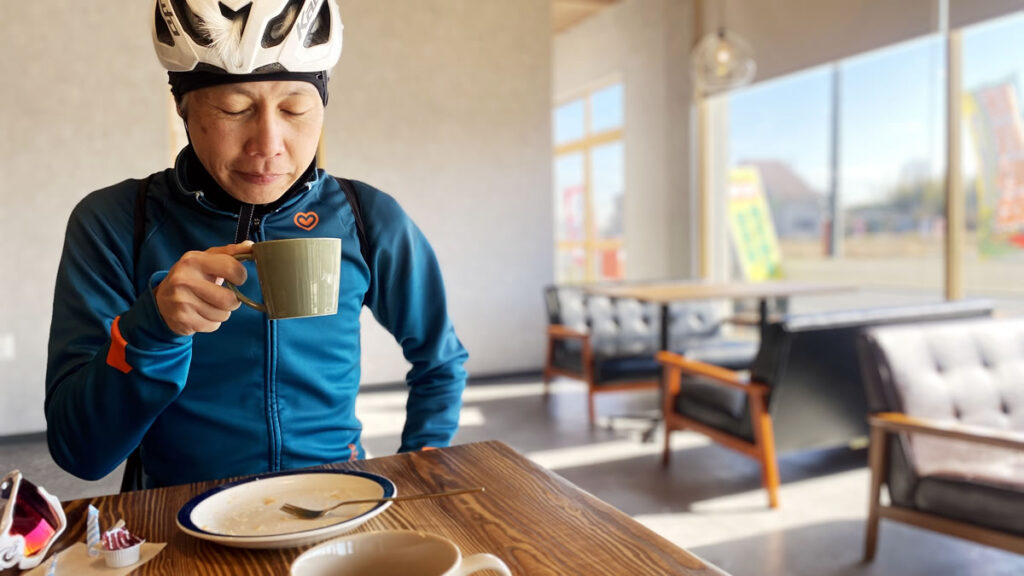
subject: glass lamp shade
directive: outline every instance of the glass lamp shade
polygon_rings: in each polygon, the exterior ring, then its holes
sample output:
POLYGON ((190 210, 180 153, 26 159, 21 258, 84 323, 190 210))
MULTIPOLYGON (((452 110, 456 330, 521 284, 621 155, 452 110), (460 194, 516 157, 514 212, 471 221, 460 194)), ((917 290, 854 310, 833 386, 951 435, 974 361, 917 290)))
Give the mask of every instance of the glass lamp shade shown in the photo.
POLYGON ((748 43, 741 37, 722 28, 715 33, 706 35, 695 47, 691 56, 691 63, 694 79, 705 93, 714 93, 744 85, 753 80, 756 72, 756 64, 753 57, 753 52, 748 43))

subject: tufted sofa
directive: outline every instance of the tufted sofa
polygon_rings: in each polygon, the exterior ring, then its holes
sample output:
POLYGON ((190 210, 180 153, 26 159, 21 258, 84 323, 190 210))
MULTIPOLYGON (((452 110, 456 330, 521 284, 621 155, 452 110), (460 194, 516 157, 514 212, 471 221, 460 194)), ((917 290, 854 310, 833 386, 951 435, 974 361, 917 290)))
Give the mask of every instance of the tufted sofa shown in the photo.
POLYGON ((664 366, 667 389, 663 401, 665 428, 663 463, 667 465, 670 453, 669 436, 673 431, 687 429, 704 434, 719 443, 759 461, 771 508, 778 507, 779 478, 775 453, 855 444, 866 440, 868 409, 858 361, 857 340, 860 333, 875 326, 943 321, 991 316, 992 304, 985 300, 835 311, 787 316, 766 326, 754 361, 740 370, 689 354, 659 353, 658 358, 664 366))
MULTIPOLYGON (((549 322, 547 356, 543 375, 545 396, 549 394, 550 383, 557 375, 584 381, 588 387, 588 420, 592 425, 595 420, 594 395, 605 392, 658 388, 662 370, 654 355, 661 349, 661 313, 658 305, 625 298, 611 299, 606 297, 587 295, 579 286, 547 286, 544 295, 549 322)), ((721 338, 722 321, 710 303, 677 303, 669 308, 668 344, 670 349, 719 359, 731 365, 746 365, 756 350, 756 343, 727 341, 721 338)))
POLYGON ((1024 319, 989 320, 882 328, 865 332, 860 343, 860 356, 871 413, 871 454, 872 482, 865 552, 866 561, 874 557, 880 518, 891 519, 1024 553, 1024 319), (879 501, 881 486, 887 486, 891 505, 883 506, 879 501))

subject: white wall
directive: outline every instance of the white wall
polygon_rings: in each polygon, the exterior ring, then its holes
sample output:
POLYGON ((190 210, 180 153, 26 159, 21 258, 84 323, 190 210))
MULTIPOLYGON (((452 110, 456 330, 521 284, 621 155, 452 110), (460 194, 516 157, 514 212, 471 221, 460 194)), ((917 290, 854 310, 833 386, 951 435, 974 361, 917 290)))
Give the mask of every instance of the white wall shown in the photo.
MULTIPOLYGON (((332 79, 326 164, 333 172, 372 183, 396 197, 427 235, 442 262, 453 323, 470 353, 469 372, 487 374, 537 369, 542 365, 545 323, 542 288, 553 276, 553 221, 551 199, 551 149, 549 97, 551 82, 550 6, 547 0, 342 0, 346 22, 345 51, 332 79)), ((401 381, 408 368, 393 338, 364 313, 363 381, 401 381)))
POLYGON ((556 37, 554 48, 555 75, 554 98, 558 101, 575 96, 608 78, 619 78, 624 82, 626 175, 624 212, 625 222, 626 275, 630 279, 643 279, 691 276, 694 264, 693 243, 691 237, 690 105, 692 90, 688 69, 688 54, 692 39, 692 2, 688 0, 624 0, 556 37))
MULTIPOLYGON (((431 239, 443 265, 455 327, 471 354, 470 373, 485 374, 538 368, 542 364, 544 318, 541 288, 553 276, 552 243, 550 133, 550 25, 549 0, 341 0, 345 30, 345 51, 332 81, 326 128, 329 169, 340 174, 369 181, 395 195, 431 239)), ((53 284, 68 213, 78 200, 96 188, 165 168, 169 158, 166 77, 153 55, 149 33, 152 2, 136 0, 5 2, 0 38, 0 138, 0 345, 13 338, 14 360, 0 360, 0 435, 41 431, 46 348, 53 284)), ((373 326, 364 329, 365 381, 392 381, 404 378, 405 366, 390 337, 373 326)))
POLYGON ((77 0, 38 0, 31 2, 6 2, 0 20, 0 76, 4 79, 0 85, 0 337, 14 340, 14 360, 0 360, 0 435, 44 430, 42 411, 47 340, 54 281, 68 215, 75 203, 90 191, 129 177, 138 177, 154 171, 166 163, 167 150, 165 95, 166 78, 153 55, 145 18, 154 14, 151 4, 134 0, 84 2, 77 0))

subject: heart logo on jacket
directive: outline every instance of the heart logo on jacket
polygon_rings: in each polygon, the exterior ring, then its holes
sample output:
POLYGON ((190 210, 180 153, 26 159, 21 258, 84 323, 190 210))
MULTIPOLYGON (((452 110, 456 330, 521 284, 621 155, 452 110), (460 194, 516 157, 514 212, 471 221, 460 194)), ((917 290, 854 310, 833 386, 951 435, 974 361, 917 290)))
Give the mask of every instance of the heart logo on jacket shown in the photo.
POLYGON ((317 226, 319 220, 318 215, 314 212, 305 212, 303 213, 296 213, 294 219, 294 223, 300 228, 307 231, 310 231, 317 226))

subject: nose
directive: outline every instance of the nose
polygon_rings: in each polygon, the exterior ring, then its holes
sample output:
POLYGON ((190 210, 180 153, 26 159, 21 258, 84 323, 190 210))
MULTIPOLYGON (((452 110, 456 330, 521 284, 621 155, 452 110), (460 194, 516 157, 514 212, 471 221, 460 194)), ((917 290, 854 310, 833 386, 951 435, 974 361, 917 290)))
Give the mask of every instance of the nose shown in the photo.
POLYGON ((272 157, 284 152, 284 122, 272 112, 261 109, 253 118, 245 145, 246 154, 256 157, 272 157))

